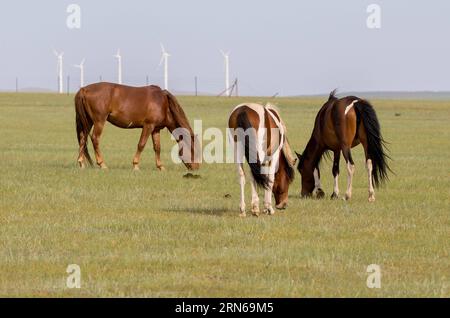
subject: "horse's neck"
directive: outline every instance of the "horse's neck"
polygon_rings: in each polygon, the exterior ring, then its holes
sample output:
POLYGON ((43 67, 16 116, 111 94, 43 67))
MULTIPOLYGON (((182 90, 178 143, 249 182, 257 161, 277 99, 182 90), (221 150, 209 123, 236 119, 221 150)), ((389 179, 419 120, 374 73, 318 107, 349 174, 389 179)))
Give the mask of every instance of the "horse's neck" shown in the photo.
POLYGON ((305 150, 305 164, 309 164, 313 168, 314 168, 318 161, 319 162, 321 157, 323 153, 323 149, 321 148, 319 143, 317 141, 314 136, 312 136, 309 141, 305 150))

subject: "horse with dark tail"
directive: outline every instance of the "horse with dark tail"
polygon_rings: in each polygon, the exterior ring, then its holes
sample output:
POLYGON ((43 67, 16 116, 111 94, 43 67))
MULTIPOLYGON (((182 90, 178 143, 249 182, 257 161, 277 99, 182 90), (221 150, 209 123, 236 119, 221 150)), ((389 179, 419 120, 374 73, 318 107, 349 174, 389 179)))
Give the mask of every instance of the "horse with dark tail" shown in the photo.
POLYGON ((342 154, 346 162, 348 181, 344 199, 349 200, 352 196, 352 181, 355 169, 351 149, 359 144, 363 146, 365 155, 368 181, 369 202, 375 201, 374 187, 378 187, 388 179, 388 171, 390 171, 385 143, 381 133, 380 124, 374 108, 368 101, 354 96, 349 96, 338 99, 333 91, 326 102, 319 111, 316 117, 314 129, 303 153, 297 155, 299 159, 298 169, 302 177, 301 196, 310 196, 316 193, 318 197, 324 195, 321 185, 319 164, 324 154, 331 150, 334 154, 332 173, 334 177, 334 188, 331 198, 339 198, 338 180, 340 156, 342 154))

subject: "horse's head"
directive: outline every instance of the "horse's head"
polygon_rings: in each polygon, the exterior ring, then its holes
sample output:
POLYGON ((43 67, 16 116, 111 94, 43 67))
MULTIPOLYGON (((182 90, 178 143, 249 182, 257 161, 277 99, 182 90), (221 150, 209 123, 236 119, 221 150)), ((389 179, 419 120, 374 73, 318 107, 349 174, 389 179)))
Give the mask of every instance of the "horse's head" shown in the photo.
POLYGON ((304 154, 303 155, 296 152, 295 152, 297 156, 298 160, 298 164, 297 169, 299 172, 301 176, 301 197, 308 197, 312 195, 314 188, 314 173, 312 165, 309 162, 304 154))
POLYGON ((287 159, 284 152, 281 152, 280 157, 278 170, 275 175, 274 184, 272 190, 275 200, 277 209, 284 209, 287 207, 288 197, 289 184, 293 181, 295 174, 294 169, 295 161, 291 161, 287 159))

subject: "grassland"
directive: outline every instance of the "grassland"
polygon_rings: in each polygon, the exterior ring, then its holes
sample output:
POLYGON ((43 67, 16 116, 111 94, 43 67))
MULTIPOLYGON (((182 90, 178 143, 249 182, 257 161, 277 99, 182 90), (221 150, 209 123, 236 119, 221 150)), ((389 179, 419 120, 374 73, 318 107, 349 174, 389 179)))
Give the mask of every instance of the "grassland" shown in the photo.
MULTIPOLYGON (((162 134, 162 157, 167 169, 164 173, 156 170, 150 142, 143 155, 140 173, 133 172, 131 163, 140 130, 124 130, 108 125, 103 133, 102 148, 109 170, 91 169, 79 170, 76 165, 77 145, 75 133, 73 97, 48 94, 0 94, 0 296, 58 296, 59 297, 136 296, 173 297, 186 296, 244 296, 307 297, 311 296, 400 297, 450 297, 450 169, 450 101, 374 101, 393 159, 391 165, 396 174, 385 187, 377 191, 377 201, 373 204, 367 203, 367 188, 362 149, 358 148, 353 152, 356 165, 353 198, 350 202, 299 198, 299 175, 290 189, 290 204, 287 211, 271 216, 238 218, 239 188, 234 164, 202 165, 200 179, 182 179, 185 168, 170 161, 170 150, 173 144, 167 131, 162 134), (82 275, 81 289, 68 289, 65 284, 67 264, 80 264, 82 275), (366 267, 373 263, 380 265, 382 272, 382 289, 368 289, 366 267)), ((295 150, 302 150, 310 134, 315 114, 322 103, 321 99, 276 99, 288 127, 291 144, 295 150)), ((264 98, 179 97, 190 119, 202 119, 204 128, 212 126, 224 128, 228 114, 233 106, 245 100, 265 102, 264 98)), ((332 193, 331 162, 323 162, 322 177, 327 197, 332 193)), ((346 178, 340 177, 340 188, 345 188, 346 178)))

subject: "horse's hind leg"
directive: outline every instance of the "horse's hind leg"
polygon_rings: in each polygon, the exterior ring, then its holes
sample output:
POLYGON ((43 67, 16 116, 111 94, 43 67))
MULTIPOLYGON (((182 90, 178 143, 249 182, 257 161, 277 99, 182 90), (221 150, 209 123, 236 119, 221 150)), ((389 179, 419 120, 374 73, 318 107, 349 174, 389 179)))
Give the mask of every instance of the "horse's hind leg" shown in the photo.
POLYGON ((246 216, 245 207, 245 182, 246 184, 245 178, 245 174, 243 168, 243 163, 238 163, 238 172, 240 187, 240 215, 241 217, 245 217, 246 216))
POLYGON ((257 186, 256 182, 253 177, 250 173, 251 185, 252 198, 251 205, 251 211, 254 216, 259 216, 260 211, 259 206, 259 199, 257 190, 257 186))
POLYGON ((275 213, 275 211, 272 206, 272 192, 274 181, 274 175, 275 174, 271 173, 267 175, 269 180, 268 184, 268 188, 264 190, 264 213, 268 214, 269 215, 274 215, 275 213))
POLYGON ((104 162, 103 157, 101 153, 99 143, 100 145, 100 141, 101 135, 104 127, 105 121, 101 122, 94 123, 94 127, 92 137, 92 141, 95 153, 96 159, 97 164, 103 169, 104 169, 108 168, 104 162))
POLYGON ((344 199, 347 200, 351 199, 352 195, 352 181, 355 169, 350 149, 350 147, 346 147, 342 149, 342 152, 347 164, 347 177, 348 175, 347 184, 347 190, 344 199))
MULTIPOLYGON (((86 154, 85 154, 87 150, 87 140, 88 136, 85 136, 84 132, 82 131, 80 126, 79 128, 77 125, 77 135, 79 146, 79 153, 78 160, 77 160, 80 167, 81 168, 85 168, 86 154)), ((92 124, 88 127, 90 131, 92 126, 92 124)))
POLYGON ((374 202, 375 200, 375 194, 373 184, 373 166, 372 161, 369 157, 368 152, 368 148, 367 141, 365 135, 366 134, 360 134, 360 138, 361 144, 362 144, 364 149, 366 162, 366 166, 368 177, 368 201, 370 202, 374 202))
POLYGON ((152 131, 152 127, 148 125, 145 125, 142 130, 140 138, 135 155, 133 161, 134 170, 139 170, 139 163, 141 154, 144 149, 148 139, 152 131))
POLYGON ((337 199, 339 196, 339 189, 338 178, 339 174, 340 154, 340 150, 334 152, 334 158, 333 163, 332 172, 334 179, 334 185, 333 192, 331 196, 331 199, 337 199))

